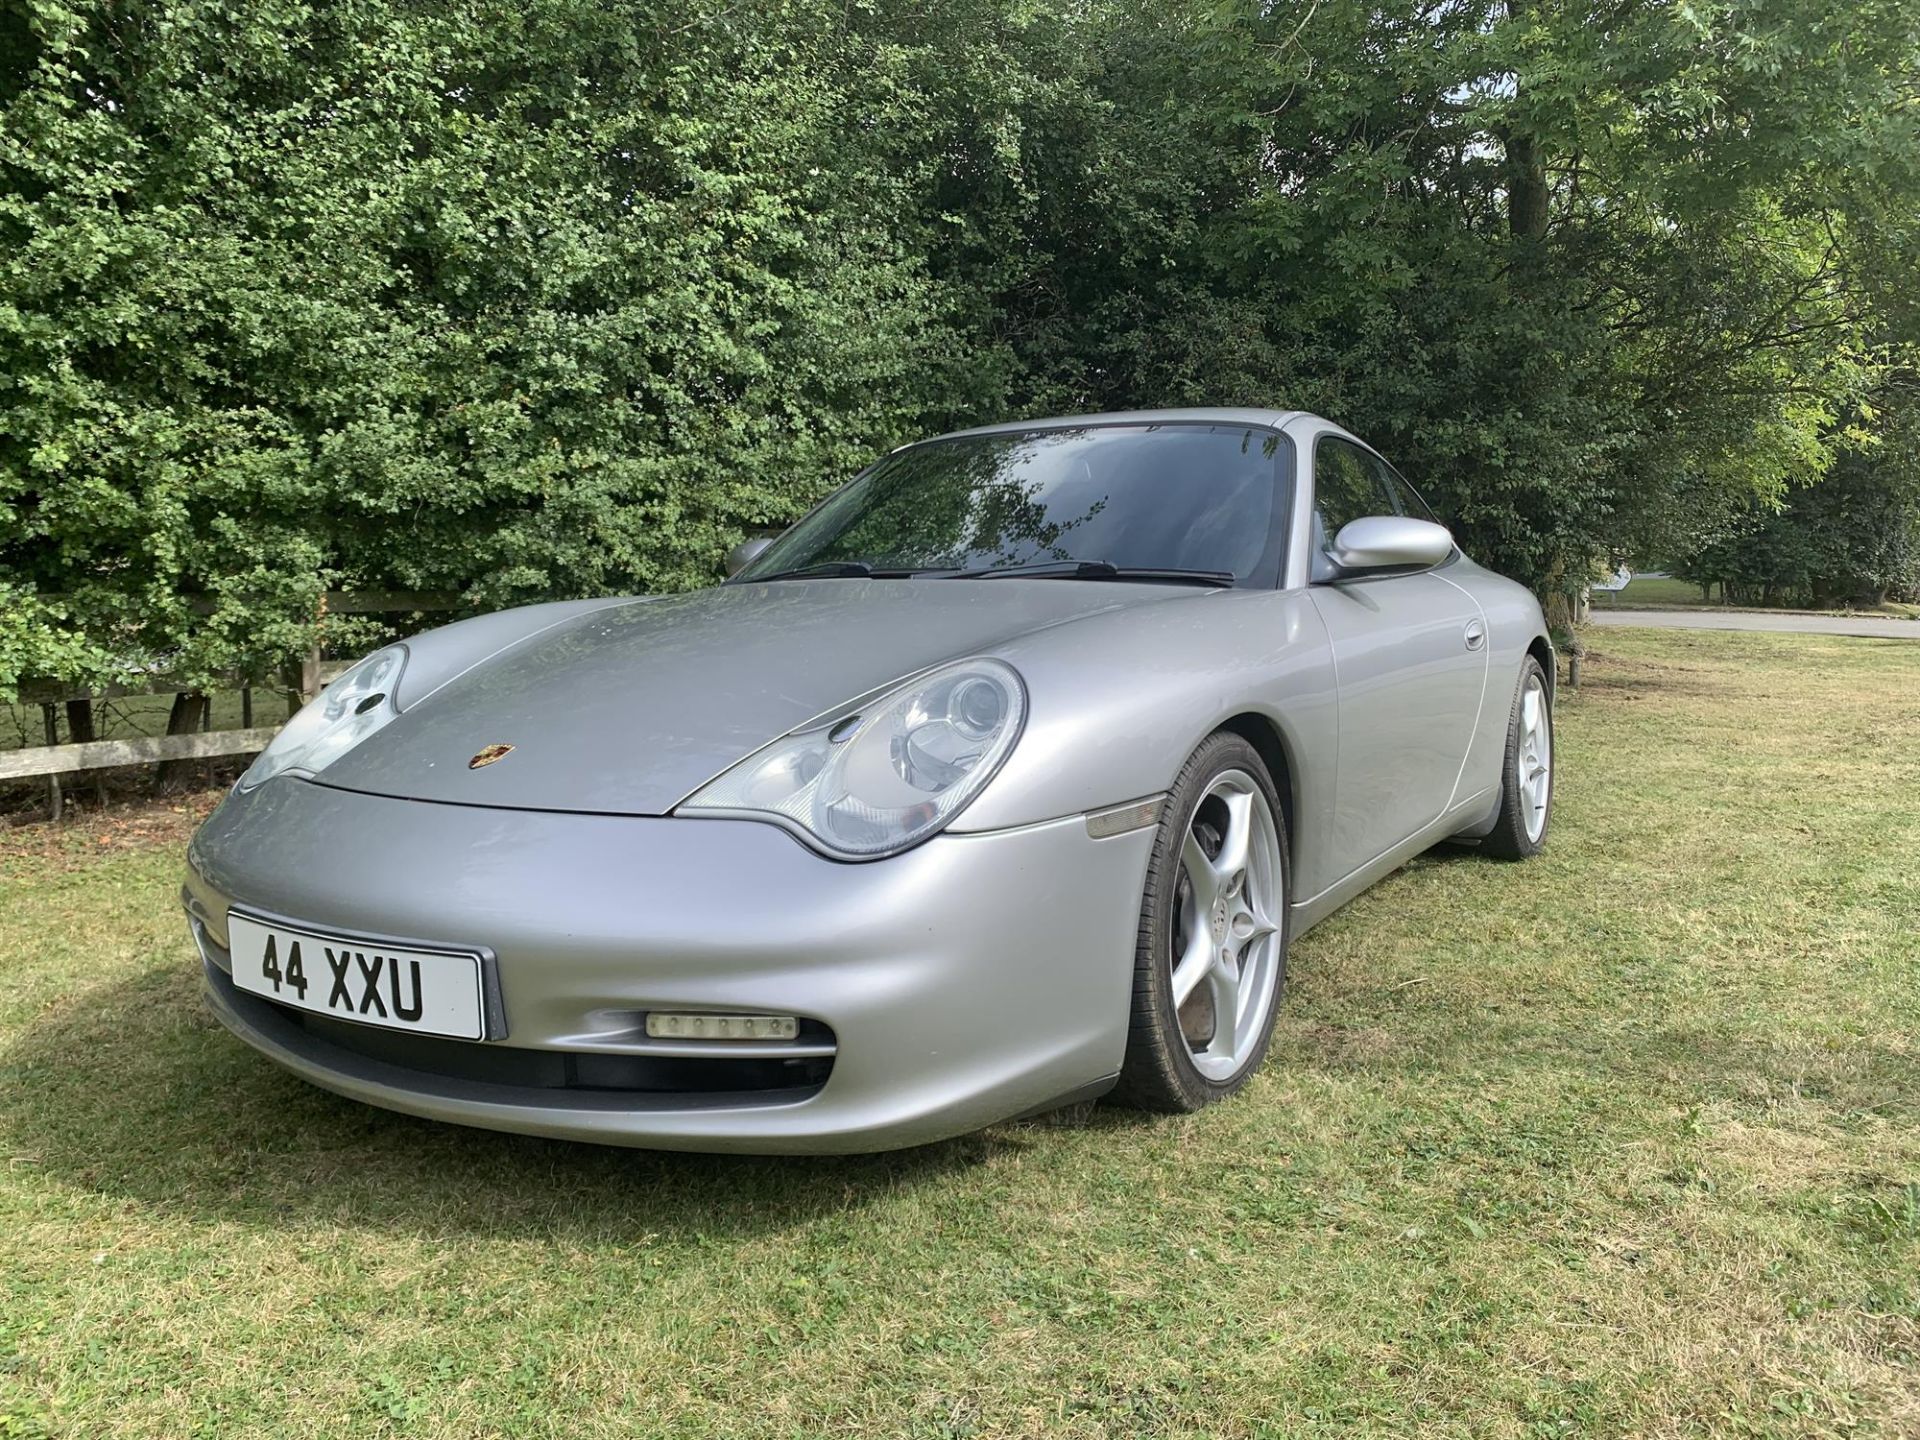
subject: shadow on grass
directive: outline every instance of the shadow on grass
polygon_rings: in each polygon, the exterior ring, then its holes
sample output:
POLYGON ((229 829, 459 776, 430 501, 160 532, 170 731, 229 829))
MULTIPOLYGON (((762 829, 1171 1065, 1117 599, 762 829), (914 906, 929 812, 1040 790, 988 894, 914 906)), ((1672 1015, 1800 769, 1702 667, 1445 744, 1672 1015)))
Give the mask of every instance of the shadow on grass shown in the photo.
POLYGON ((0 1086, 7 1094, 0 1131, 12 1159, 78 1188, 201 1220, 337 1225, 433 1235, 520 1235, 588 1241, 646 1236, 719 1237, 775 1232, 962 1172, 993 1152, 1042 1142, 1039 1133, 1016 1126, 919 1149, 870 1156, 799 1158, 695 1155, 605 1147, 480 1131, 393 1114, 317 1089, 285 1072, 226 1033, 203 1007, 195 967, 184 962, 76 994, 35 1021, 0 1060, 0 1086))
MULTIPOLYGON (((550 1141, 439 1124, 382 1111, 308 1086, 228 1035, 203 1007, 194 962, 179 962, 72 994, 28 1025, 0 1058, 0 1143, 12 1164, 141 1216, 292 1229, 340 1229, 432 1238, 525 1238, 597 1247, 642 1241, 748 1239, 843 1216, 924 1189, 934 1194, 998 1153, 1084 1154, 1079 1138, 1051 1132, 1058 1123, 1102 1133, 1136 1131, 1157 1121, 1110 1109, 987 1132, 915 1150, 859 1157, 771 1158, 664 1153, 550 1141)), ((1876 1039, 1754 1029, 1730 1016, 1721 1024, 1620 1014, 1610 1023, 1576 1024, 1529 1007, 1430 1014, 1361 1006, 1352 997, 1282 1021, 1272 1065, 1335 1083, 1350 1075, 1384 1091, 1394 1127, 1417 1129, 1469 1099, 1534 1097, 1597 1145, 1651 1107, 1675 1112, 1710 1100, 1768 1114, 1776 1104, 1817 1102, 1835 1113, 1910 1124, 1920 1112, 1920 1060, 1876 1039)))

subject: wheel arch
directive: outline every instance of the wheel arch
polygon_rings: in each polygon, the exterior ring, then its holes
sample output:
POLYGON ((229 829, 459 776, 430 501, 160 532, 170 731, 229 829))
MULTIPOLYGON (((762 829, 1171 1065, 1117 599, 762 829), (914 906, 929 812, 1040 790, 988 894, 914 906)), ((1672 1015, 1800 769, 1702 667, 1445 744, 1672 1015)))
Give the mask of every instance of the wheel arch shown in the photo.
POLYGON ((1279 727, 1269 716, 1257 711, 1243 711, 1224 720, 1215 730, 1236 734, 1246 740, 1260 755, 1274 781, 1283 812, 1281 817, 1290 853, 1297 842, 1297 771, 1286 738, 1279 727))
POLYGON ((1549 638, 1544 634, 1536 634, 1529 644, 1525 653, 1539 662, 1545 678, 1549 703, 1554 702, 1557 686, 1557 667, 1556 654, 1549 638))

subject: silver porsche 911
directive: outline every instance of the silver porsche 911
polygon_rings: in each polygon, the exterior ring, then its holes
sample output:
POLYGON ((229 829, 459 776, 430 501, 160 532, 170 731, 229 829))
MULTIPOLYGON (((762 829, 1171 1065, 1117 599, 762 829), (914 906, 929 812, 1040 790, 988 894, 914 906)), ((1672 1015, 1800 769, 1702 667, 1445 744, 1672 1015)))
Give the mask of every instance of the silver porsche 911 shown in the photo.
POLYGON ((953 434, 894 450, 777 539, 741 547, 729 582, 694 594, 542 604, 456 623, 367 656, 287 725, 192 840, 184 899, 214 1011, 237 1036, 304 1078, 350 1097, 436 1119, 586 1140, 686 1149, 855 1152, 920 1143, 1104 1093, 1144 1109, 1189 1111, 1241 1087, 1266 1055, 1291 939, 1419 851, 1450 838, 1512 860, 1541 848, 1552 803, 1554 656, 1530 593, 1469 561, 1393 467, 1352 435, 1308 413, 1192 409, 1022 422, 953 434))

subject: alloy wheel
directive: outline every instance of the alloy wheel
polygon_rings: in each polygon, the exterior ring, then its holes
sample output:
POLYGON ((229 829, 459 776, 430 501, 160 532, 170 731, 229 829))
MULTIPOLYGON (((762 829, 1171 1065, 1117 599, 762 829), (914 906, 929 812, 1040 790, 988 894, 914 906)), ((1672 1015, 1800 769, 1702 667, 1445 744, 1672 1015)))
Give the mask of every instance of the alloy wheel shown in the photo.
POLYGON ((1237 768, 1217 775, 1196 807, 1182 846, 1169 949, 1173 1000, 1194 1065, 1207 1078, 1220 1083, 1234 1076, 1260 1045, 1269 1023, 1281 964, 1279 922, 1285 900, 1278 832, 1272 810, 1257 782, 1237 768))
POLYGON ((1546 826, 1552 779, 1552 736, 1549 706, 1542 678, 1536 673, 1529 673, 1522 696, 1520 736, 1516 759, 1516 782, 1522 801, 1522 819, 1529 841, 1538 843, 1546 826))

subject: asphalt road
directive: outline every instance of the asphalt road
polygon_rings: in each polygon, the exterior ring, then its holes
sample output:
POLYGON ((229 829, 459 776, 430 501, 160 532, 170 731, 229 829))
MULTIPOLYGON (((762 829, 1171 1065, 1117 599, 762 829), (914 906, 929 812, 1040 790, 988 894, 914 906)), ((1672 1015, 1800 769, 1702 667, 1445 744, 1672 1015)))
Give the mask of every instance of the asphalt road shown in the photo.
POLYGON ((1705 629, 1836 635, 1920 640, 1920 620, 1875 616, 1828 616, 1732 610, 1726 611, 1595 609, 1589 611, 1592 624, 1599 626, 1705 629))

